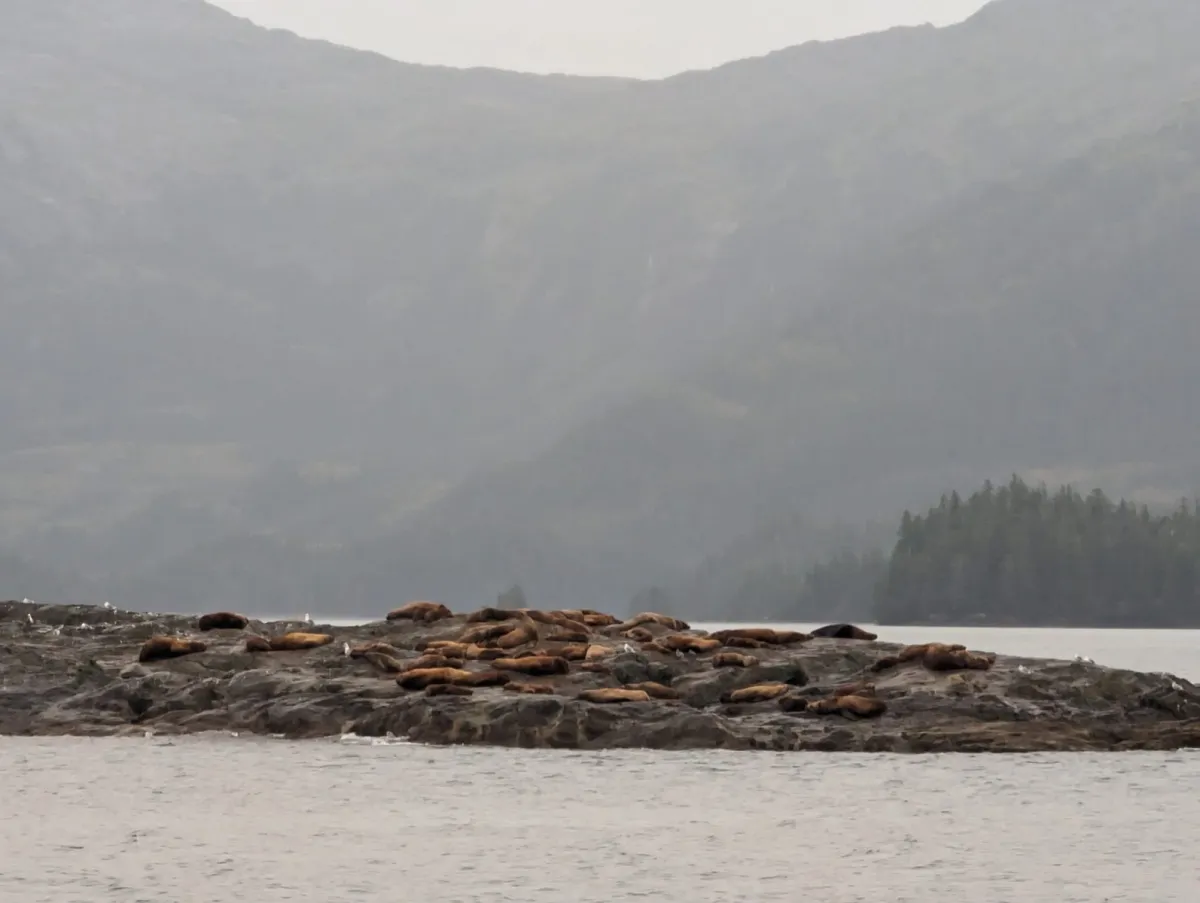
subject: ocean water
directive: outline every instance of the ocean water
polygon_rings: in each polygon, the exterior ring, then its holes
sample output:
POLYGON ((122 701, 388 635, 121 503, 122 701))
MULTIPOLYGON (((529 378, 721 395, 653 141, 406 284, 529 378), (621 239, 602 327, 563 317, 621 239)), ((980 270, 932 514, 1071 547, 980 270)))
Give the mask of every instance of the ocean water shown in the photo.
MULTIPOLYGON (((673 903, 869 903, 929 903, 930 899, 1000 903, 1196 903, 1200 886, 1200 752, 1048 755, 881 755, 618 751, 586 752, 427 747, 351 737, 299 742, 221 735, 181 738, 95 739, 0 738, 0 899, 4 903, 90 903, 284 901, 420 901, 424 903, 610 903, 639 900, 673 903)), ((916 630, 888 628, 887 640, 956 638, 975 648, 1057 657, 1089 656, 1100 662, 1200 677, 1200 649, 1195 632, 1120 631, 916 630)))

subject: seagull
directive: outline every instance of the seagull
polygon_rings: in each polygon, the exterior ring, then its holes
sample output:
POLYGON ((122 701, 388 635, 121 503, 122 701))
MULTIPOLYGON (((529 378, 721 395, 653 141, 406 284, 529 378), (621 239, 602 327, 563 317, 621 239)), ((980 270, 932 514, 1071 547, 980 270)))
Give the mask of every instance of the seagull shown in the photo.
POLYGON ((27 613, 27 617, 28 623, 33 624, 34 620, 31 613, 27 613))
POLYGON ((306 613, 304 617, 304 622, 308 624, 312 624, 313 622, 311 617, 310 614, 306 613))
POLYGON ((1031 673, 1030 669, 1024 665, 1020 665, 1017 669, 1019 674, 1025 675, 1031 673))
POLYGON ((27 597, 23 599, 23 604, 29 605, 31 604, 35 604, 33 600, 27 597))
POLYGON ((634 653, 635 651, 630 644, 627 643, 622 646, 622 651, 626 653, 634 653))
POLYGON ((349 657, 351 653, 351 648, 348 642, 344 642, 343 647, 343 652, 345 656, 349 657))
POLYGON ((1090 658, 1082 656, 1076 656, 1075 661, 1081 663, 1094 664, 1094 661, 1090 658))
POLYGON ((102 607, 107 610, 112 610, 113 607, 109 601, 105 601, 102 607))

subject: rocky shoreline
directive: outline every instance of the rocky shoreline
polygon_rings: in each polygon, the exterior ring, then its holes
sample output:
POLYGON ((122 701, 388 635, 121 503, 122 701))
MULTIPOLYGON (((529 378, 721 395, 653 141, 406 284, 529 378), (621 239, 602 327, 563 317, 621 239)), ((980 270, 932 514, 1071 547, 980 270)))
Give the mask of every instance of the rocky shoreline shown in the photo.
POLYGON ((252 621, 231 613, 201 618, 26 602, 0 602, 0 735, 110 736, 218 731, 310 738, 348 734, 393 737, 434 744, 484 744, 531 748, 765 749, 876 752, 1006 752, 1169 749, 1200 746, 1200 689, 1182 678, 1115 669, 1084 662, 1018 658, 935 644, 917 647, 889 643, 844 624, 811 636, 762 628, 703 634, 668 616, 645 614, 623 622, 598 612, 484 610, 456 615, 433 603, 414 603, 389 614, 389 619, 354 627, 252 621))

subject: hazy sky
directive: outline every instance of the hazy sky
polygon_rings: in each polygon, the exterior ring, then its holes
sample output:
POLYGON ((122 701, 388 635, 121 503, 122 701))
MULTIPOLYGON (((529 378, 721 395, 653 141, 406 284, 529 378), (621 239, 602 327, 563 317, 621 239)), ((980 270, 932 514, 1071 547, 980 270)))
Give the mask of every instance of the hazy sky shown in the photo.
POLYGON ((530 71, 658 77, 693 68, 704 68, 815 39, 827 39, 883 29, 893 25, 928 22, 946 24, 963 19, 984 5, 984 0, 215 0, 216 4, 265 25, 287 28, 300 34, 378 51, 405 61, 460 66, 489 66, 530 71))

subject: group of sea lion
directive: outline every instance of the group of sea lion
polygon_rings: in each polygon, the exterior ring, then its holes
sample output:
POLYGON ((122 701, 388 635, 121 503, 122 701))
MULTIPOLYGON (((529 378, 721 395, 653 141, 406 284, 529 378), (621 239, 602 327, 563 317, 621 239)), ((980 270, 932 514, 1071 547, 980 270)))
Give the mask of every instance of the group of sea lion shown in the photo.
MULTIPOLYGON (((461 631, 441 638, 422 637, 403 650, 379 640, 346 648, 349 658, 364 661, 405 690, 422 691, 427 695, 471 696, 476 688, 497 687, 514 694, 552 694, 559 691, 548 683, 531 682, 528 678, 556 678, 571 673, 573 663, 581 672, 610 673, 605 660, 620 652, 617 641, 636 642, 642 652, 705 660, 714 668, 752 668, 760 664, 758 656, 744 650, 788 648, 819 637, 873 642, 877 635, 850 624, 829 625, 808 633, 764 627, 730 628, 709 633, 693 632, 687 622, 655 612, 643 612, 623 621, 610 614, 588 609, 539 610, 486 607, 466 615, 461 631), (486 663, 483 670, 468 669, 468 662, 486 663), (405 651, 419 654, 406 660, 405 651)), ((861 682, 836 687, 819 700, 801 696, 789 682, 766 682, 733 689, 720 702, 733 705, 775 702, 784 711, 863 718, 877 717, 886 711, 886 703, 876 695, 874 684, 861 682)), ((897 654, 880 659, 868 669, 876 673, 916 661, 933 671, 990 668, 995 657, 967 651, 962 645, 929 644, 905 647, 897 654)), ((621 686, 580 690, 576 699, 601 704, 680 700, 679 692, 664 684, 648 681, 621 686)), ((249 635, 244 650, 255 653, 292 652, 319 648, 335 641, 329 633, 290 632, 276 637, 249 635)), ((456 617, 445 604, 420 600, 390 611, 384 620, 432 627, 456 617)), ((206 651, 206 643, 177 637, 154 636, 143 645, 138 660, 146 662, 206 651)), ((196 624, 199 630, 245 630, 251 622, 243 615, 226 611, 202 615, 196 624)))

